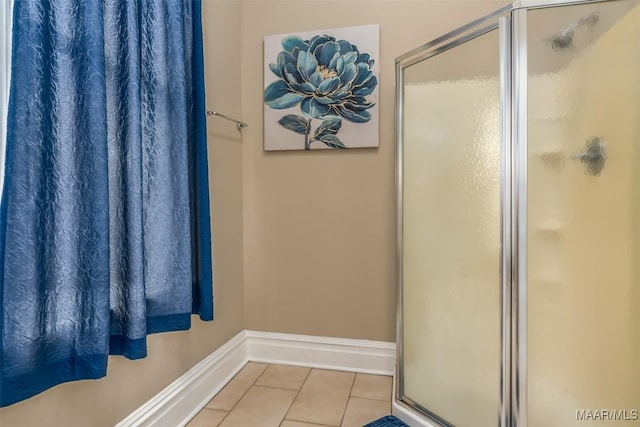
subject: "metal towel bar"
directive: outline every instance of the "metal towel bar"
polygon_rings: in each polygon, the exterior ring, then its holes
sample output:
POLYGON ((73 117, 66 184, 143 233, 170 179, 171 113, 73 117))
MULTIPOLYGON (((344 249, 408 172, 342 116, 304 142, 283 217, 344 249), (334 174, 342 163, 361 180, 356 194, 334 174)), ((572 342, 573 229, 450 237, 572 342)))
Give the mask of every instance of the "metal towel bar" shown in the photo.
POLYGON ((207 116, 217 116, 222 118, 233 122, 236 123, 237 129, 240 130, 248 126, 249 125, 245 123, 222 114, 215 111, 208 110, 207 113, 206 111, 207 116))

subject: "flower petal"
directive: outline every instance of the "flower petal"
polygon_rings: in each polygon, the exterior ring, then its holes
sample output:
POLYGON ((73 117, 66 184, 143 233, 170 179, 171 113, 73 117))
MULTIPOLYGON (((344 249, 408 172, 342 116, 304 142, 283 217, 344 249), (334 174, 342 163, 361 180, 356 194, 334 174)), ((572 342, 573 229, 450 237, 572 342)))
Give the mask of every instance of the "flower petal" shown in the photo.
POLYGON ((270 63, 269 66, 270 69, 277 77, 282 78, 282 75, 278 65, 274 63, 270 63))
POLYGON ((293 63, 295 64, 297 63, 297 59, 299 55, 300 52, 305 50, 302 50, 298 48, 298 47, 294 47, 291 52, 289 52, 290 54, 294 59, 293 63))
POLYGON ((284 81, 280 80, 272 83, 264 90, 264 101, 267 106, 276 109, 282 109, 289 108, 300 102, 303 97, 302 95, 292 92, 284 81))
POLYGON ((315 87, 319 87, 320 85, 324 80, 324 79, 320 73, 316 71, 310 77, 310 83, 314 85, 315 87))
POLYGON ((295 65, 296 63, 295 58, 288 52, 281 52, 278 54, 277 61, 278 66, 281 75, 285 80, 289 78, 288 74, 292 74, 292 81, 297 81, 301 80, 301 79, 295 65))
POLYGON ((278 67, 281 71, 283 70, 287 62, 286 54, 287 55, 288 53, 289 57, 291 55, 287 52, 279 52, 276 59, 276 63, 278 67))
POLYGON ((358 55, 357 52, 351 51, 352 52, 347 52, 347 53, 343 55, 344 60, 346 64, 355 64, 358 55))
POLYGON ((296 47, 302 51, 308 51, 310 46, 306 43, 298 36, 289 36, 282 39, 281 43, 286 52, 292 52, 296 47))
POLYGON ((356 88, 352 91, 354 95, 365 96, 369 95, 369 94, 373 93, 377 85, 377 78, 373 75, 369 80, 364 83, 363 85, 356 88))
POLYGON ((340 51, 341 55, 344 55, 354 50, 354 46, 352 44, 345 40, 341 40, 336 43, 339 43, 340 47, 340 51))
POLYGON ((346 98, 351 96, 351 92, 345 88, 343 88, 331 94, 331 97, 335 103, 340 103, 340 101, 345 99, 346 98))
POLYGON ((310 53, 301 51, 298 57, 297 68, 300 74, 305 81, 310 81, 310 76, 317 70, 318 64, 314 56, 310 53))
POLYGON ((341 80, 341 79, 337 77, 333 77, 322 81, 318 86, 320 93, 324 94, 328 94, 334 91, 340 86, 341 80))
POLYGON ((373 107, 376 104, 373 102, 367 102, 365 97, 361 96, 350 96, 344 103, 345 106, 350 109, 356 111, 362 111, 373 107))
POLYGON ((327 67, 330 70, 336 70, 338 60, 341 56, 339 52, 336 52, 333 56, 329 63, 327 67))
POLYGON ((340 47, 337 43, 329 42, 319 46, 314 53, 319 65, 323 65, 328 68, 329 68, 330 63, 335 54, 339 52, 340 47))
POLYGON ((363 63, 367 64, 370 59, 370 54, 366 53, 362 53, 358 55, 357 59, 357 63, 363 63))
POLYGON ((331 109, 327 106, 320 103, 311 97, 306 97, 308 98, 303 99, 301 105, 301 109, 303 113, 312 118, 320 118, 327 114, 331 109))
POLYGON ((298 71, 296 66, 293 64, 286 64, 284 70, 283 79, 289 83, 299 83, 303 81, 303 80, 298 71))
POLYGON ((369 67, 366 63, 358 63, 357 65, 358 69, 358 73, 357 76, 353 82, 353 86, 359 86, 361 85, 368 79, 372 76, 372 73, 369 67))
POLYGON ((350 86, 355 78, 357 74, 357 67, 353 64, 348 64, 345 68, 343 72, 340 76, 340 81, 341 79, 342 86, 350 86))
POLYGON ((299 94, 291 92, 286 94, 279 98, 273 101, 265 104, 274 109, 283 109, 290 108, 298 104, 303 98, 303 96, 299 94))
POLYGON ((350 121, 356 123, 364 123, 369 121, 371 117, 370 113, 367 111, 353 111, 343 106, 339 105, 333 109, 338 112, 341 116, 350 121))
POLYGON ((330 42, 335 42, 335 37, 333 37, 326 35, 315 35, 309 42, 309 50, 310 52, 314 52, 318 46, 327 42, 332 41, 330 42))
POLYGON ((333 98, 325 96, 315 96, 316 101, 317 101, 322 104, 326 105, 330 105, 338 103, 333 98))
POLYGON ((292 74, 288 72, 285 72, 283 79, 288 85, 297 84, 297 80, 295 76, 292 74))
POLYGON ((352 111, 358 112, 360 111, 364 111, 371 108, 376 104, 372 102, 364 102, 360 103, 358 102, 354 102, 350 101, 343 103, 344 107, 352 111))
POLYGON ((304 82, 300 84, 298 83, 290 83, 290 87, 296 92, 307 95, 312 95, 316 93, 316 88, 313 84, 306 82, 304 82))

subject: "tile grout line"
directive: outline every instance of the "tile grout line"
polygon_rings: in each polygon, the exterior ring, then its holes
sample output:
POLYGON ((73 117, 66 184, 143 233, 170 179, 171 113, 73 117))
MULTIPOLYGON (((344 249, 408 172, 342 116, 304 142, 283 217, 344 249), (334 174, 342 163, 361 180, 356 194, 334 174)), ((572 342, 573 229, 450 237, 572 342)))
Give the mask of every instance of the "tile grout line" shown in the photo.
MULTIPOLYGON (((381 399, 373 397, 367 397, 357 396, 350 394, 350 397, 354 397, 355 398, 372 400, 379 401, 390 402, 390 404, 393 400, 393 383, 390 390, 390 394, 388 399, 386 398, 381 399)), ((367 374, 365 375, 372 375, 384 377, 387 377, 387 375, 367 374)), ((358 375, 358 373, 355 374, 358 375)))
POLYGON ((206 409, 210 410, 226 412, 226 414, 223 418, 218 425, 222 424, 227 417, 244 395, 246 392, 241 397, 233 406, 230 410, 225 410, 213 408, 209 408, 207 405, 212 401, 237 377, 248 364, 250 362, 246 362, 234 376, 226 382, 223 386, 207 403, 189 422, 187 425, 193 421, 197 417, 206 409))
POLYGON ((292 391, 298 392, 299 390, 300 389, 294 388, 289 388, 274 386, 270 385, 256 384, 255 384, 251 387, 259 387, 273 389, 275 390, 292 391))
POLYGON ((381 399, 368 397, 354 396, 349 396, 351 397, 360 399, 377 401, 382 402, 390 402, 390 400, 388 399, 381 399))
MULTIPOLYGON (((225 420, 229 415, 231 412, 232 411, 228 411, 224 417, 220 421, 217 425, 220 426, 225 420)), ((206 407, 205 409, 207 409, 206 407)))
MULTIPOLYGON (((314 368, 310 368, 302 383, 300 387, 297 391, 295 396, 280 423, 280 427, 284 421, 287 420, 287 416, 289 413, 293 405, 299 394, 309 377, 314 368)), ((292 420, 290 421, 294 421, 296 420, 292 420)))
MULTIPOLYGON (((249 391, 254 385, 255 383, 266 370, 270 365, 271 364, 266 364, 266 366, 262 372, 258 376, 249 386, 247 389, 233 406, 227 413, 223 419, 222 419, 218 425, 222 425, 222 424, 225 420, 237 406, 239 403, 246 395, 249 391)), ((220 393, 238 374, 235 375, 218 393, 220 393)), ((248 364, 253 362, 248 361, 238 373, 240 373, 248 364)), ((208 409, 212 409, 214 408, 210 408, 208 409)))
POLYGON ((364 397, 356 396, 350 396, 350 398, 366 400, 369 400, 377 402, 385 402, 390 403, 390 400, 384 399, 380 399, 364 397))
POLYGON ((228 416, 230 412, 231 411, 225 411, 211 408, 207 408, 206 406, 200 410, 189 422, 186 427, 188 427, 188 424, 205 411, 205 410, 212 411, 226 412, 226 414, 224 416, 217 425, 217 426, 221 425, 228 416))
POLYGON ((349 392, 344 410, 341 418, 340 425, 341 426, 343 425, 345 416, 346 415, 346 411, 348 407, 349 400, 351 399, 351 395, 358 373, 354 372, 354 375, 352 383, 349 392))

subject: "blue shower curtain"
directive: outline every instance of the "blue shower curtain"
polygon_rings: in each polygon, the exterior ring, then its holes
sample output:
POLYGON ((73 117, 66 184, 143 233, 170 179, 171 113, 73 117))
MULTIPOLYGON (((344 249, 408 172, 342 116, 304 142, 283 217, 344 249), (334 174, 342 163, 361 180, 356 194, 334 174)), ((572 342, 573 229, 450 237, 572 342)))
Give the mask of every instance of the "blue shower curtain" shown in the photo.
POLYGON ((0 215, 1 376, 0 381, 0 406, 13 404, 62 382, 105 376, 108 354, 120 354, 132 359, 146 357, 146 334, 189 329, 192 312, 205 321, 213 318, 212 276, 200 2, 184 0, 14 0, 12 61, 5 176, 0 215))

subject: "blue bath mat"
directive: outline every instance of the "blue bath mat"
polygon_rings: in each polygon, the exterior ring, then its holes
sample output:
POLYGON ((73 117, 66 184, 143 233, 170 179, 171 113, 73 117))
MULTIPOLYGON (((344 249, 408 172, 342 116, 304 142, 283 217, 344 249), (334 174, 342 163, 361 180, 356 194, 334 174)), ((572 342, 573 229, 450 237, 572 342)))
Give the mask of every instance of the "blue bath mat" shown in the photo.
POLYGON ((409 426, 394 416, 386 416, 367 424, 362 427, 409 427, 409 426))

